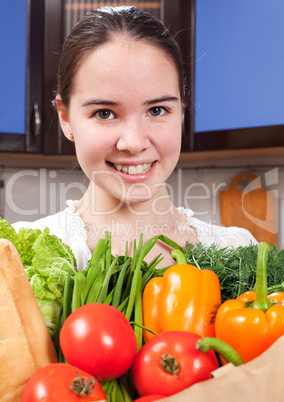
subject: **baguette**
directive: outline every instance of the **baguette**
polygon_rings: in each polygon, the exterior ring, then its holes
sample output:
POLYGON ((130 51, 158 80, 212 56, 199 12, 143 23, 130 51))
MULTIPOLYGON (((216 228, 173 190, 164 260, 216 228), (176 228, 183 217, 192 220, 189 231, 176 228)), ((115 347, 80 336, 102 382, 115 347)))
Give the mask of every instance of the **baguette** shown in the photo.
POLYGON ((0 239, 0 402, 20 402, 23 391, 27 381, 37 370, 49 364, 57 362, 57 355, 43 317, 35 297, 19 255, 14 245, 9 241, 5 239, 0 239))

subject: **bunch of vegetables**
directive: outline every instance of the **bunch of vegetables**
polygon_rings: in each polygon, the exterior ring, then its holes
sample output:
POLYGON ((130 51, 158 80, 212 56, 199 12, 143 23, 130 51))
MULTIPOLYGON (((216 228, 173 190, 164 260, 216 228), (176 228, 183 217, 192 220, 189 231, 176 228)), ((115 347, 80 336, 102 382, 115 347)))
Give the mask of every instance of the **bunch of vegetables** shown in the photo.
POLYGON ((264 243, 243 247, 221 249, 214 244, 210 246, 187 244, 185 251, 173 241, 162 235, 154 237, 144 244, 142 234, 137 245, 135 241, 133 255, 129 256, 127 243, 124 256, 113 256, 111 249, 111 234, 107 232, 104 238, 100 239, 85 271, 78 271, 72 251, 55 236, 50 235, 48 228, 43 231, 23 229, 17 234, 8 222, 0 219, 0 236, 10 239, 18 250, 58 351, 59 366, 43 373, 48 378, 66 376, 53 374, 69 369, 66 379, 76 378, 72 398, 90 395, 95 400, 94 393, 111 401, 132 401, 134 397, 156 394, 155 398, 173 394, 194 383, 210 378, 210 374, 220 363, 212 349, 221 356, 221 362, 231 361, 237 365, 250 360, 260 354, 284 333, 284 294, 275 291, 284 290, 284 250, 279 250, 264 243), (172 255, 178 264, 162 269, 155 269, 162 258, 160 254, 151 264, 145 263, 145 257, 159 239, 173 248, 172 255), (52 314, 45 314, 44 305, 51 306, 52 314), (244 347, 244 337, 248 346, 244 347), (260 322, 258 328, 254 322, 260 322))
POLYGON ((274 342, 284 334, 284 292, 275 292, 268 294, 267 289, 267 257, 270 247, 267 243, 261 242, 258 247, 256 270, 256 281, 255 290, 246 292, 240 295, 237 299, 227 300, 219 307, 216 316, 216 336, 221 339, 227 342, 239 352, 245 362, 247 362, 258 356, 271 346, 274 342))
MULTIPOLYGON (((187 243, 184 251, 188 264, 194 265, 202 270, 212 270, 219 278, 221 290, 221 302, 231 299, 237 299, 242 293, 255 289, 258 246, 253 244, 246 246, 240 246, 236 248, 227 247, 223 248, 214 243, 209 246, 199 243, 197 244, 187 243)), ((267 254, 267 284, 269 293, 276 291, 284 291, 284 248, 278 250, 276 245, 272 245, 267 254)))
MULTIPOLYGON (((119 343, 126 339, 126 344, 112 353, 112 360, 103 365, 107 372, 102 371, 101 365, 104 360, 97 350, 96 346, 103 350, 106 345, 101 345, 98 340, 94 341, 94 349, 90 339, 96 339, 93 333, 83 340, 85 352, 82 357, 80 344, 81 334, 78 339, 78 323, 74 314, 69 315, 63 326, 60 335, 66 339, 60 343, 64 356, 68 362, 85 370, 100 380, 108 401, 131 401, 137 391, 140 396, 161 395, 168 396, 176 393, 196 383, 210 378, 211 372, 220 366, 213 349, 219 354, 223 363, 230 361, 237 365, 250 360, 264 351, 279 337, 284 334, 284 310, 284 306, 279 305, 275 306, 276 300, 284 300, 284 296, 279 292, 267 296, 267 256, 270 251, 270 246, 262 242, 257 248, 257 260, 255 266, 255 283, 256 291, 240 295, 238 300, 228 300, 221 304, 221 295, 218 275, 211 270, 201 270, 189 264, 180 248, 175 248, 172 253, 178 264, 163 270, 155 270, 156 259, 154 263, 154 271, 150 275, 149 266, 145 265, 143 270, 144 257, 160 237, 156 236, 142 248, 142 236, 139 245, 139 257, 131 259, 133 265, 129 295, 126 299, 120 298, 114 310, 121 311, 134 327, 132 337, 130 332, 126 335, 119 325, 110 326, 108 338, 115 339, 115 334, 110 331, 118 328, 119 343), (76 322, 67 336, 65 328, 69 320, 76 322), (242 299, 247 295, 251 299, 256 298, 255 304, 245 304, 242 299), (111 367, 117 370, 115 363, 116 358, 122 371, 109 373, 111 367), (99 355, 96 369, 81 362, 94 362, 99 355), (143 286, 135 281, 147 274, 147 278, 143 286), (131 292, 133 301, 131 314, 127 317, 131 292), (216 315, 216 338, 214 323, 210 314, 216 315), (146 345, 142 344, 142 323, 144 327, 144 338, 146 345), (254 326, 257 321, 261 323, 259 327, 254 326), (146 337, 150 332, 152 340, 146 337), (243 324, 239 324, 239 315, 243 324), (75 331, 74 340, 71 331, 75 331), (121 355, 120 350, 127 351, 121 355), (201 304, 201 308, 193 307, 201 304), (248 356, 245 351, 251 351, 248 356), (270 313, 269 308, 275 309, 270 313), (245 350, 241 347, 246 345, 245 350)), ((131 271, 127 272, 126 256, 116 268, 111 268, 116 258, 111 257, 105 276, 111 278, 114 273, 118 274, 111 287, 112 280, 107 279, 107 287, 104 280, 97 283, 95 297, 84 308, 99 307, 100 303, 112 304, 115 291, 119 282, 119 276, 124 269, 128 278, 131 271), (104 298, 97 299, 102 292, 104 288, 104 298)), ((96 259, 96 266, 106 267, 106 259, 111 250, 99 252, 95 250, 92 259, 96 259)), ((80 296, 72 294, 77 300, 81 300, 81 306, 77 306, 78 320, 82 320, 81 312, 82 304, 87 296, 86 283, 80 289, 80 296)), ((103 314, 97 320, 92 313, 89 320, 96 334, 98 322, 103 323, 108 314, 103 314)), ((105 271, 97 268, 95 277, 99 279, 99 273, 105 271)), ((168 239, 162 238, 169 244, 177 246, 168 239)), ((110 233, 105 237, 110 246, 110 233)), ((126 281, 119 292, 126 287, 126 281)), ((108 328, 105 323, 102 328, 108 328)))
MULTIPOLYGON (((162 300, 168 305, 167 297, 173 300, 172 308, 175 304, 180 307, 180 311, 167 314, 176 316, 175 321, 167 320, 167 328, 161 331, 172 329, 195 332, 199 330, 200 337, 204 335, 214 335, 214 324, 210 323, 210 315, 221 300, 220 289, 218 278, 212 271, 202 272, 197 267, 192 267, 187 264, 181 247, 171 240, 164 236, 155 236, 143 245, 143 238, 141 234, 138 245, 134 241, 134 248, 132 258, 128 254, 127 246, 124 256, 113 256, 111 250, 111 235, 108 231, 104 237, 99 240, 86 270, 78 272, 72 277, 70 273, 66 278, 62 312, 59 316, 57 331, 57 345, 60 361, 65 361, 86 371, 101 381, 109 402, 114 401, 131 401, 133 396, 133 384, 127 373, 131 366, 135 355, 143 346, 143 329, 145 334, 156 331, 147 321, 147 309, 145 303, 152 306, 152 311, 156 309, 148 289, 152 282, 157 280, 164 285, 164 296, 162 300), (156 266, 160 260, 160 255, 150 265, 145 262, 146 255, 154 247, 158 239, 174 247, 172 254, 179 264, 157 271, 156 266), (96 316, 95 311, 101 305, 108 305, 122 313, 128 323, 132 324, 135 337, 135 347, 130 333, 126 334, 121 325, 115 324, 109 316, 110 312, 96 316), (112 339, 111 345, 120 344, 111 351, 107 351, 112 360, 105 361, 100 351, 104 349, 97 337, 98 332, 100 338, 112 339), (187 310, 194 300, 195 306, 200 302, 200 293, 203 288, 203 298, 209 292, 194 317, 194 322, 190 318, 186 321, 187 310), (168 275, 176 276, 181 274, 180 281, 182 288, 169 291, 170 282, 175 282, 168 275), (179 300, 174 301, 171 296, 175 291, 179 300), (119 366, 123 369, 120 373, 115 363, 117 357, 119 366), (115 336, 111 329, 119 336, 119 341, 115 342, 115 336), (80 325, 87 328, 82 336, 80 325), (177 328, 177 320, 185 324, 177 328), (96 364, 98 354, 102 357, 98 360, 99 371, 96 364), (101 335, 110 326, 104 337, 101 335)), ((214 354, 215 359, 214 364, 209 366, 205 376, 204 371, 205 364, 200 365, 204 374, 200 376, 184 376, 183 382, 178 380, 175 392, 184 384, 190 385, 195 378, 209 378, 212 367, 219 366, 214 354)), ((139 378, 141 370, 135 370, 133 365, 134 378, 139 378)), ((178 331, 176 330, 172 335, 172 342, 178 331)), ((140 381, 135 380, 135 390, 140 381)), ((187 373, 194 370, 189 366, 187 373)), ((191 349, 195 345, 191 342, 191 349)))
MULTIPOLYGON (((161 260, 161 255, 157 256, 150 264, 146 263, 145 258, 148 253, 156 244, 157 240, 161 240, 173 247, 181 250, 180 246, 168 238, 162 235, 153 237, 143 245, 143 235, 140 236, 138 244, 134 241, 134 247, 132 257, 128 254, 127 243, 124 256, 113 256, 111 249, 111 234, 107 231, 105 237, 99 240, 85 271, 79 271, 73 276, 69 273, 65 282, 63 304, 62 309, 58 317, 56 333, 56 343, 60 361, 66 361, 77 366, 80 359, 75 357, 75 347, 80 341, 77 331, 78 325, 73 325, 74 342, 70 341, 70 335, 64 345, 70 345, 69 354, 63 346, 61 340, 64 335, 69 316, 71 321, 75 319, 77 311, 80 310, 79 320, 81 316, 83 306, 88 312, 88 306, 101 304, 108 305, 120 312, 132 326, 135 337, 134 355, 143 345, 143 319, 142 296, 144 288, 150 279, 163 274, 165 270, 157 270, 156 266, 161 260)), ((104 375, 95 371, 88 366, 83 366, 82 368, 101 380, 109 401, 131 401, 131 383, 128 387, 126 378, 122 375, 104 375)), ((128 336, 123 336, 123 332, 120 326, 115 326, 110 319, 110 325, 119 335, 121 345, 114 351, 119 356, 118 350, 122 351, 123 354, 133 356, 133 345, 128 336)), ((85 356, 82 359, 94 361, 89 340, 85 356)), ((92 319, 92 325, 95 329, 105 321, 102 314, 98 320, 92 319)), ((113 361, 105 363, 108 370, 110 366, 115 367, 113 361)), ((119 365, 123 366, 123 355, 119 360, 119 365)), ((94 353, 98 353, 95 346, 94 353)), ((125 371, 130 368, 131 363, 125 371)), ((113 337, 109 334, 109 338, 113 337)))
POLYGON ((69 271, 65 281, 63 303, 61 312, 58 317, 56 333, 58 338, 62 325, 66 318, 80 306, 92 303, 101 303, 108 304, 116 308, 123 313, 129 322, 135 322, 134 329, 136 337, 138 350, 141 348, 143 340, 142 293, 148 281, 152 278, 163 274, 164 270, 157 270, 156 267, 161 260, 161 255, 158 255, 150 264, 146 263, 145 258, 148 253, 154 246, 158 239, 163 241, 171 246, 181 249, 179 245, 165 236, 161 235, 153 237, 143 245, 143 235, 140 236, 138 244, 134 240, 134 247, 132 256, 128 255, 128 247, 127 243, 124 256, 113 256, 111 248, 111 233, 106 231, 105 238, 100 238, 85 271, 79 271, 74 275, 69 271))
POLYGON ((166 331, 154 337, 137 352, 136 336, 132 327, 124 315, 117 309, 112 306, 100 303, 91 303, 80 307, 65 320, 59 338, 62 351, 68 362, 64 364, 60 363, 51 365, 40 370, 29 380, 25 388, 22 401, 27 402, 57 401, 94 400, 106 399, 110 401, 132 401, 137 395, 152 397, 155 401, 158 394, 160 397, 174 394, 198 382, 209 379, 212 371, 219 367, 219 363, 213 349, 222 354, 225 359, 236 364, 244 363, 239 356, 228 344, 213 337, 203 337, 187 331, 166 331), (135 390, 130 390, 133 383, 135 390))
POLYGON ((167 331, 174 330, 186 331, 195 333, 201 336, 215 336, 215 332, 214 317, 216 313, 217 306, 221 304, 221 295, 219 279, 213 271, 209 270, 201 270, 194 266, 187 263, 184 253, 181 250, 175 249, 171 253, 177 264, 166 269, 162 277, 156 277, 151 279, 147 284, 143 293, 143 318, 144 326, 148 329, 144 331, 144 339, 146 342, 154 336, 149 330, 150 329, 156 334, 167 331))

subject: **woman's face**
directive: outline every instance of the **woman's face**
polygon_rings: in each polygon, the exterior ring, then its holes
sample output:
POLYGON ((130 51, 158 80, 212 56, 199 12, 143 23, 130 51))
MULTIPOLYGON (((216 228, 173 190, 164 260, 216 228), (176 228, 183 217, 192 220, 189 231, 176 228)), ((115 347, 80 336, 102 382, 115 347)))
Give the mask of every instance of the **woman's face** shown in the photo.
POLYGON ((158 48, 146 42, 120 37, 92 52, 80 66, 75 78, 68 110, 59 112, 61 124, 65 135, 73 133, 78 161, 82 169, 103 197, 111 197, 127 203, 143 202, 159 196, 162 186, 172 172, 179 158, 181 143, 181 130, 182 102, 180 97, 178 76, 174 63, 158 48))

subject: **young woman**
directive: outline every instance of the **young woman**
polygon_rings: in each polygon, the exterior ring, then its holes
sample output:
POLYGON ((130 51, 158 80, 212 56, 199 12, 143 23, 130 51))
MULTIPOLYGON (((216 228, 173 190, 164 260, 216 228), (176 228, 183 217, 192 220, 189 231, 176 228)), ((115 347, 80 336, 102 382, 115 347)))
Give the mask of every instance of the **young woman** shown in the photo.
MULTIPOLYGON (((166 181, 174 169, 180 155, 182 118, 186 102, 186 90, 180 49, 164 25, 152 16, 134 7, 107 7, 92 12, 76 25, 64 43, 59 65, 57 94, 55 101, 61 126, 64 134, 70 141, 74 141, 78 161, 89 182, 87 191, 80 201, 68 201, 66 209, 58 214, 44 218, 32 223, 18 222, 15 227, 28 226, 42 229, 46 226, 73 249, 80 269, 85 267, 100 237, 104 237, 106 230, 111 232, 113 254, 124 255, 126 240, 130 249, 134 239, 138 240, 141 232, 145 241, 157 234, 164 234, 184 247, 187 241, 194 243, 200 241, 208 245, 214 242, 222 246, 246 245, 255 241, 248 231, 238 228, 226 228, 210 225, 193 218, 193 211, 175 207, 168 194, 166 181)), ((166 266, 173 263, 169 250, 164 244, 158 243, 147 256, 150 261, 162 251, 164 259, 160 266, 166 266)))

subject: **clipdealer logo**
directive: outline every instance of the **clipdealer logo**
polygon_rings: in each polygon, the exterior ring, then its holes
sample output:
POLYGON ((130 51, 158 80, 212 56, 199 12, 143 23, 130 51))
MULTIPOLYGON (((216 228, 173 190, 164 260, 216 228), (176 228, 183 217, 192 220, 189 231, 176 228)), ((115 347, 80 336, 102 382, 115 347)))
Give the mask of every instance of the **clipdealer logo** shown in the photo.
MULTIPOLYGON (((59 180, 60 178, 55 170, 42 169, 37 170, 25 170, 14 173, 7 181, 5 187, 5 196, 6 202, 11 210, 19 216, 34 216, 41 217, 59 212, 59 206, 65 206, 66 201, 70 193, 79 195, 78 200, 82 197, 87 189, 87 184, 79 181, 74 181, 68 184, 59 180), (22 191, 24 179, 35 182, 31 191, 27 185, 23 194, 18 193, 22 191), (31 201, 22 203, 20 199, 20 196, 31 201)), ((277 215, 278 207, 279 168, 275 168, 265 173, 262 178, 263 186, 262 186, 260 177, 256 177, 255 180, 249 182, 242 190, 241 204, 244 215, 257 226, 266 230, 269 228, 270 232, 274 234, 278 233, 278 223, 276 217, 270 215, 269 206, 274 202, 274 209, 277 215), (267 210, 264 218, 254 217, 254 212, 246 208, 246 197, 254 191, 265 188, 265 195, 267 198, 267 210), (275 219, 275 226, 270 224, 272 219, 275 219)), ((192 182, 182 169, 177 169, 174 184, 165 183, 170 197, 176 206, 181 206, 191 209, 192 204, 197 204, 197 209, 193 208, 195 217, 202 216, 211 223, 218 224, 217 220, 219 208, 218 195, 221 189, 227 187, 227 183, 223 182, 214 183, 214 180, 208 186, 200 180, 192 182), (212 216, 217 218, 212 223, 212 216), (206 215, 210 217, 210 219, 206 219, 206 215)), ((152 211, 159 215, 168 214, 170 210, 160 211, 158 207, 159 198, 151 204, 152 211)), ((98 215, 102 214, 106 215, 114 213, 119 208, 120 203, 116 208, 108 211, 97 211, 96 205, 92 205, 94 215, 98 215)), ((118 179, 117 185, 121 187, 121 193, 128 196, 127 192, 135 191, 135 187, 126 189, 123 182, 118 179)), ((140 186, 146 199, 150 197, 150 189, 143 182, 140 186)), ((138 220, 151 211, 136 212, 129 204, 129 208, 132 213, 137 215, 138 220)), ((111 174, 108 172, 93 172, 92 180, 95 182, 99 174, 111 174)), ((163 184, 156 183, 157 188, 163 184)))
POLYGON ((13 212, 21 216, 32 216, 39 215, 44 216, 49 214, 53 214, 57 212, 58 205, 65 205, 68 194, 70 190, 76 190, 82 197, 86 190, 86 186, 82 183, 74 181, 74 182, 68 184, 55 180, 57 176, 57 172, 53 170, 42 169, 36 170, 26 169, 13 174, 6 183, 5 194, 6 203, 13 212), (20 189, 22 187, 22 183, 20 182, 28 178, 33 181, 33 189, 26 187, 26 192, 21 195, 22 197, 30 200, 29 206, 36 204, 36 208, 24 208, 23 205, 27 205, 27 203, 16 203, 19 198, 19 194, 16 198, 14 194, 18 192, 17 186, 21 183, 20 189))

